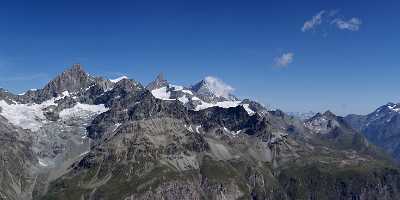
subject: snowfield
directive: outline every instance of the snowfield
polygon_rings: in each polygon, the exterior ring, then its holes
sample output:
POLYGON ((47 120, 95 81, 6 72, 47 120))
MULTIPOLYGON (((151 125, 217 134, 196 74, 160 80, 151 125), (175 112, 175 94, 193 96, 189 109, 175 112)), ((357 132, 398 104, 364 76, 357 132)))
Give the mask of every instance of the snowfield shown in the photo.
POLYGON ((167 91, 167 87, 160 87, 162 88, 152 90, 151 92, 155 98, 161 99, 164 100, 173 100, 175 99, 170 99, 170 92, 167 91))
POLYGON ((1 100, 0 103, 1 111, 0 115, 1 115, 5 118, 12 124, 18 127, 20 127, 24 129, 28 129, 32 131, 36 131, 39 130, 42 125, 43 121, 47 120, 46 119, 43 113, 42 109, 47 107, 51 105, 52 104, 30 104, 32 105, 26 104, 8 104, 3 100, 1 100))
MULTIPOLYGON (((9 122, 15 126, 35 132, 39 130, 44 124, 48 122, 42 110, 50 106, 57 106, 56 101, 70 95, 68 91, 62 92, 62 96, 48 100, 40 104, 21 104, 17 103, 13 104, 8 104, 5 100, 0 100, 0 106, 1 110, 0 115, 7 119, 9 122)), ((59 114, 61 119, 67 119, 76 116, 81 117, 90 116, 94 114, 99 114, 108 110, 104 105, 94 105, 82 104, 78 103, 78 104, 71 108, 62 110, 59 114)))
POLYGON ((59 116, 62 120, 66 120, 72 117, 88 117, 92 115, 96 115, 108 111, 108 108, 105 107, 104 104, 97 105, 93 105, 77 103, 74 107, 62 110, 59 114, 59 116))
POLYGON ((249 108, 249 104, 241 104, 241 101, 230 101, 230 100, 213 103, 209 103, 205 102, 196 96, 191 96, 188 97, 186 94, 193 95, 192 91, 188 90, 184 90, 182 86, 170 85, 169 86, 170 88, 175 91, 181 91, 185 93, 187 93, 180 97, 176 99, 171 99, 171 93, 166 86, 156 89, 152 90, 151 92, 154 97, 158 99, 165 100, 177 100, 183 103, 184 105, 190 102, 190 97, 192 101, 199 101, 200 104, 196 106, 194 110, 197 111, 205 109, 212 107, 217 107, 228 108, 232 107, 243 106, 244 108, 250 116, 254 114, 255 114, 255 112, 249 108))
POLYGON ((237 107, 239 104, 240 106, 241 101, 224 101, 213 103, 209 103, 202 101, 200 105, 196 106, 195 110, 197 111, 205 109, 212 107, 220 107, 224 108, 237 107))

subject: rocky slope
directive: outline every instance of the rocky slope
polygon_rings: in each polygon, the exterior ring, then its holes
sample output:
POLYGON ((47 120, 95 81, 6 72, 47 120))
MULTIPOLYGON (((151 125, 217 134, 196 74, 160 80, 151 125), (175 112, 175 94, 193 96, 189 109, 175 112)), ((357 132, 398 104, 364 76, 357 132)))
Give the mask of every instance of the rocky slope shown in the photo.
POLYGON ((346 120, 351 126, 360 131, 367 137, 369 141, 382 148, 392 155, 396 160, 400 160, 400 104, 389 103, 380 107, 373 112, 367 115, 349 115, 345 117, 346 120))
POLYGON ((1 136, 7 144, 0 146, 3 155, 2 160, 15 158, 12 162, 1 165, 0 170, 5 178, 0 179, 2 185, 8 185, 0 189, 1 198, 10 199, 222 199, 398 199, 400 195, 400 171, 390 160, 366 140, 364 136, 351 128, 343 119, 329 112, 318 114, 305 122, 277 110, 269 110, 252 100, 240 100, 229 93, 229 89, 224 91, 216 90, 214 80, 206 79, 192 87, 173 86, 161 76, 146 87, 133 80, 125 78, 114 80, 92 77, 84 72, 80 66, 76 65, 57 77, 42 89, 28 92, 23 95, 14 95, 3 90, 0 94, 0 124, 1 136), (18 113, 19 108, 24 108, 25 113, 18 113), (12 170, 12 165, 18 166, 12 170))
POLYGON ((0 139, 0 199, 30 199, 33 189, 33 187, 36 177, 30 172, 35 170, 35 164, 38 162, 33 153, 32 146, 31 135, 23 130, 8 123, 4 117, 0 116, 0 131, 1 129, 0 139))

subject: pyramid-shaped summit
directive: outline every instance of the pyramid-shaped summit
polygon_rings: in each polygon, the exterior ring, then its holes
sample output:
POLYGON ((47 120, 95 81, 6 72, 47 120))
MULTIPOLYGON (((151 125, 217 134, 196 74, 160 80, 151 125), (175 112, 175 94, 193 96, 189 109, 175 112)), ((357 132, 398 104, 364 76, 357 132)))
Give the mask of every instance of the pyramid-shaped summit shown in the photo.
POLYGON ((66 91, 71 92, 76 92, 82 89, 87 88, 94 83, 94 78, 88 75, 80 64, 74 64, 73 66, 69 68, 52 80, 45 86, 41 92, 42 95, 47 96, 56 96, 66 91))
POLYGON ((206 77, 202 80, 191 87, 191 90, 195 92, 201 99, 207 102, 229 101, 233 101, 240 100, 231 93, 234 89, 220 80, 216 78, 208 76, 209 77, 206 77))
POLYGON ((158 74, 155 80, 149 83, 146 87, 146 89, 151 90, 149 91, 156 89, 157 89, 168 86, 169 85, 168 81, 164 79, 164 75, 161 73, 159 74, 158 74))

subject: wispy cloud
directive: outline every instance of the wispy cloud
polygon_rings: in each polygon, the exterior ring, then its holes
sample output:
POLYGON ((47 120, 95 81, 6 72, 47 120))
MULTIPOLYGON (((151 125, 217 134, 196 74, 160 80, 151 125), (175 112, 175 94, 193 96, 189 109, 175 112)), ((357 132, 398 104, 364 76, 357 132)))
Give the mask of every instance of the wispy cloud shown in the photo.
POLYGON ((331 22, 334 23, 337 27, 338 28, 342 30, 357 31, 358 31, 362 23, 361 19, 355 18, 354 17, 346 21, 338 18, 331 22))
POLYGON ((288 53, 283 53, 283 54, 279 56, 274 59, 274 66, 280 68, 284 68, 286 67, 293 62, 294 57, 294 53, 290 52, 286 52, 288 53))
POLYGON ((228 97, 234 90, 235 89, 231 86, 227 84, 220 79, 215 77, 209 76, 208 75, 205 79, 207 86, 215 95, 223 97, 228 97))
POLYGON ((302 29, 300 29, 304 32, 308 31, 315 28, 317 26, 321 24, 322 22, 323 15, 327 12, 324 10, 321 11, 312 17, 312 19, 308 20, 304 23, 302 29))
POLYGON ((316 14, 310 19, 304 22, 304 23, 301 29, 302 32, 305 32, 313 30, 317 30, 318 27, 324 25, 328 26, 332 25, 340 30, 357 31, 359 30, 361 25, 362 25, 362 21, 359 18, 353 17, 349 19, 345 19, 345 17, 341 16, 339 16, 339 11, 337 10, 329 10, 331 11, 322 10, 316 14))

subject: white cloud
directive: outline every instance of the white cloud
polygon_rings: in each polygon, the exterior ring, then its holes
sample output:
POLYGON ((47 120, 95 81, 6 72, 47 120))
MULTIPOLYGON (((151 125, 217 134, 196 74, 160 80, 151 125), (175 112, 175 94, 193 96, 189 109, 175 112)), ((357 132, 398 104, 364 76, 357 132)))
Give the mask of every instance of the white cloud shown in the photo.
POLYGON ((324 14, 325 14, 325 10, 323 10, 321 11, 312 17, 313 18, 307 21, 303 24, 302 31, 305 32, 314 28, 322 23, 322 19, 324 14))
POLYGON ((341 29, 342 30, 358 31, 362 22, 360 19, 354 17, 349 20, 346 21, 341 19, 336 19, 331 22, 335 24, 336 24, 337 28, 341 29))
POLYGON ((286 53, 284 53, 280 56, 275 58, 274 61, 274 66, 277 67, 282 68, 286 67, 291 63, 293 62, 294 57, 294 53, 290 52, 286 53))
POLYGON ((215 77, 209 76, 208 75, 205 79, 207 86, 213 93, 214 94, 221 97, 229 97, 229 93, 230 95, 234 90, 235 89, 231 86, 225 83, 221 80, 215 77))
POLYGON ((340 30, 344 30, 357 31, 359 30, 362 23, 362 21, 358 18, 354 17, 350 19, 346 20, 343 16, 338 16, 340 11, 336 10, 332 10, 328 11, 322 10, 315 15, 309 20, 305 21, 302 28, 301 29, 302 32, 306 32, 311 30, 315 30, 319 26, 326 26, 333 25, 340 30))

